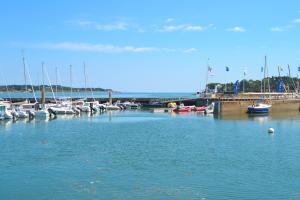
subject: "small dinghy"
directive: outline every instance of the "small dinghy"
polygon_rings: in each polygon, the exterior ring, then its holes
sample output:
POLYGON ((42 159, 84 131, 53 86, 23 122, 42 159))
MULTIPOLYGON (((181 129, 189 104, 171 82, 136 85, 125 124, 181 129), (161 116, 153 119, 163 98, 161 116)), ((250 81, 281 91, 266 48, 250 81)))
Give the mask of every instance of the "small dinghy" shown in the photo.
POLYGON ((173 110, 175 112, 190 112, 191 111, 193 107, 191 106, 184 106, 184 104, 179 104, 181 105, 177 106, 178 107, 173 110))
POLYGON ((200 107, 195 107, 191 110, 193 111, 198 112, 206 112, 204 111, 208 108, 206 106, 202 106, 200 107))

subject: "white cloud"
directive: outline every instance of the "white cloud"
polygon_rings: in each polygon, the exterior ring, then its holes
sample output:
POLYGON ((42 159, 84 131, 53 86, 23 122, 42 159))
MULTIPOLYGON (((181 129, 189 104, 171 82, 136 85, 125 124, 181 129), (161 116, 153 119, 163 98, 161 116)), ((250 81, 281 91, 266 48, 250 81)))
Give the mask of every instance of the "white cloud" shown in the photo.
POLYGON ((197 52, 199 51, 195 48, 187 48, 189 49, 184 49, 183 52, 186 53, 192 53, 197 52))
POLYGON ((173 26, 175 25, 171 25, 169 26, 163 26, 161 30, 162 31, 170 32, 179 30, 183 29, 183 26, 181 25, 173 26))
POLYGON ((128 29, 128 24, 121 22, 116 22, 118 23, 108 24, 98 24, 95 26, 97 30, 111 31, 114 30, 123 30, 123 31, 128 29))
POLYGON ((199 51, 195 48, 177 49, 173 48, 169 48, 147 47, 138 47, 130 45, 126 46, 122 46, 106 44, 94 44, 86 43, 66 42, 61 42, 57 43, 45 43, 29 45, 29 46, 34 48, 51 49, 63 50, 74 51, 99 52, 97 53, 124 53, 128 52, 135 53, 139 53, 160 52, 166 52, 170 53, 174 52, 185 53, 193 53, 199 51))
POLYGON ((236 26, 232 28, 228 28, 227 31, 232 32, 246 32, 246 28, 245 30, 244 28, 240 26, 236 26))
POLYGON ((296 24, 300 23, 300 18, 293 20, 293 23, 298 23, 296 24))
POLYGON ((78 25, 82 26, 86 26, 94 24, 96 22, 90 21, 84 21, 80 20, 76 22, 78 25))
POLYGON ((281 27, 274 27, 270 29, 270 31, 275 32, 281 32, 285 31, 285 29, 281 27))
POLYGON ((130 25, 124 22, 115 22, 107 24, 101 24, 95 21, 81 20, 77 20, 79 21, 75 21, 75 24, 80 25, 78 26, 92 28, 97 30, 106 31, 112 31, 116 30, 123 31, 127 30, 129 26, 130 25))
POLYGON ((168 23, 175 21, 175 19, 173 18, 168 18, 164 21, 168 23))
POLYGON ((199 25, 185 25, 181 24, 183 25, 170 25, 164 26, 159 30, 162 32, 171 32, 178 31, 195 32, 200 32, 205 30, 206 29, 210 27, 211 26, 205 27, 203 27, 199 25))
POLYGON ((87 51, 92 52, 109 53, 113 53, 132 52, 137 53, 146 52, 150 52, 157 51, 157 49, 152 47, 145 47, 125 46, 120 46, 103 44, 99 44, 81 43, 63 42, 59 42, 61 43, 46 43, 34 45, 34 47, 40 48, 51 49, 69 50, 72 51, 87 51))
POLYGON ((205 29, 201 26, 186 26, 184 30, 187 31, 202 31, 205 29))

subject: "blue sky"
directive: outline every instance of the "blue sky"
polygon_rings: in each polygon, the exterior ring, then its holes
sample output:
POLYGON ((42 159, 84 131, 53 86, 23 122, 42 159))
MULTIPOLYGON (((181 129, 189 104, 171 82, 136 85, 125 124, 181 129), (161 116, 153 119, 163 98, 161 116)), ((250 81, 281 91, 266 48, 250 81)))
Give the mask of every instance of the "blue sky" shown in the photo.
MULTIPOLYGON (((299 32, 300 28, 300 1, 262 1, 254 0, 250 1, 229 0, 225 1, 209 0, 189 0, 185 1, 163 0, 144 1, 140 0, 80 1, 35 1, 31 0, 23 1, 9 0, 1 2, 0 13, 0 69, 8 84, 23 84, 22 59, 21 51, 24 50, 33 83, 38 85, 41 81, 41 62, 44 61, 51 81, 55 84, 55 68, 58 68, 62 84, 69 85, 69 65, 73 65, 73 77, 75 86, 84 86, 83 63, 85 61, 88 77, 88 86, 110 88, 121 91, 193 92, 205 87, 205 77, 208 57, 213 70, 212 75, 208 77, 210 82, 216 82, 235 81, 243 78, 243 72, 246 67, 247 78, 260 79, 260 68, 264 62, 264 55, 268 55, 268 60, 270 75, 277 75, 277 66, 281 65, 284 69, 283 73, 287 73, 287 63, 291 66, 292 75, 297 76, 297 67, 300 62, 299 32), (225 66, 230 66, 230 71, 225 73, 225 66)), ((0 84, 5 82, 2 77, 0 84)))

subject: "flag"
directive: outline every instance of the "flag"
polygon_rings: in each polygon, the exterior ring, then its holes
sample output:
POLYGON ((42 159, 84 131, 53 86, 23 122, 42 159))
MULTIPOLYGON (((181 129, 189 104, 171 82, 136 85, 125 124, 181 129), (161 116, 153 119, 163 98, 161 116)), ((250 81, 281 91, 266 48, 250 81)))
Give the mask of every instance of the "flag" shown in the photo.
POLYGON ((247 74, 247 68, 245 66, 244 71, 244 76, 248 75, 247 74))
POLYGON ((298 66, 298 70, 300 73, 300 66, 298 66))
POLYGON ((212 72, 212 67, 208 66, 208 72, 212 73, 210 72, 212 72))
POLYGON ((229 67, 227 65, 226 67, 226 71, 228 72, 229 71, 229 67))
POLYGON ((238 95, 238 94, 239 80, 238 82, 238 79, 235 83, 235 94, 238 95))
POLYGON ((261 67, 261 72, 265 71, 264 70, 264 67, 261 67))
POLYGON ((282 93, 282 87, 283 81, 282 80, 278 80, 278 92, 281 93, 282 93))

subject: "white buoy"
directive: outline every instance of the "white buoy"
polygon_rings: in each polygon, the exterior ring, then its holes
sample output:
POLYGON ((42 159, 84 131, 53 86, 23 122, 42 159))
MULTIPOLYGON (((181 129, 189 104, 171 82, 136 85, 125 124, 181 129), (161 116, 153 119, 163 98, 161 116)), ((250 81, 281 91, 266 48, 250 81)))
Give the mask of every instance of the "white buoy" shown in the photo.
POLYGON ((269 134, 273 134, 275 132, 274 128, 269 128, 268 131, 269 134))

